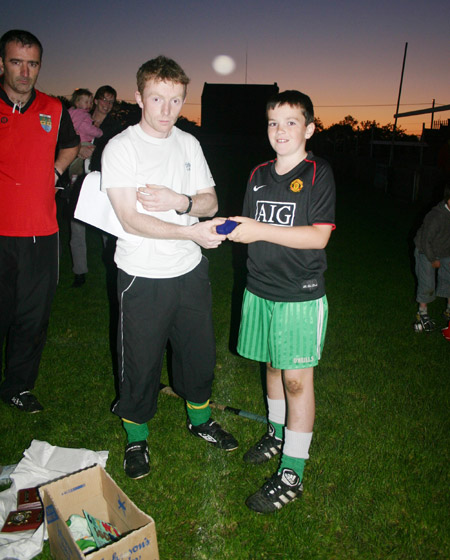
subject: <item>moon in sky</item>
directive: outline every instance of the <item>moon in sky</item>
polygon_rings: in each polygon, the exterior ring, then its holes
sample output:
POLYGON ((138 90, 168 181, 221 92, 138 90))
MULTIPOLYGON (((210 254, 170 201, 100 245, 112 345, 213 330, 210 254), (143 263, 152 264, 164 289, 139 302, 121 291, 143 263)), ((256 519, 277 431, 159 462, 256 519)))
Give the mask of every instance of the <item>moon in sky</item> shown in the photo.
POLYGON ((212 62, 212 67, 218 74, 225 75, 231 74, 236 68, 236 64, 232 57, 225 55, 219 55, 214 58, 212 62))

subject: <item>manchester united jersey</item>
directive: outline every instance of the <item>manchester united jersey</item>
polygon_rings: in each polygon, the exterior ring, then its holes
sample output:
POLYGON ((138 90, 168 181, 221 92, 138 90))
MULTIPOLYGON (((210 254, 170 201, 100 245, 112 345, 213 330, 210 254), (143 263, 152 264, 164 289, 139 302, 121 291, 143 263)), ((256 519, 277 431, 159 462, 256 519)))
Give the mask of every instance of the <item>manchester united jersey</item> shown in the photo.
MULTIPOLYGON (((244 201, 243 215, 277 227, 308 226, 322 224, 328 224, 335 228, 335 185, 332 171, 328 163, 309 152, 304 160, 287 174, 279 175, 275 169, 275 161, 270 161, 260 165, 253 170, 250 176, 244 201)), ((276 244, 262 241, 248 244, 248 265, 247 289, 257 296, 274 301, 307 301, 317 299, 325 295, 324 273, 327 267, 325 250, 321 249, 310 250, 289 248, 276 244)))

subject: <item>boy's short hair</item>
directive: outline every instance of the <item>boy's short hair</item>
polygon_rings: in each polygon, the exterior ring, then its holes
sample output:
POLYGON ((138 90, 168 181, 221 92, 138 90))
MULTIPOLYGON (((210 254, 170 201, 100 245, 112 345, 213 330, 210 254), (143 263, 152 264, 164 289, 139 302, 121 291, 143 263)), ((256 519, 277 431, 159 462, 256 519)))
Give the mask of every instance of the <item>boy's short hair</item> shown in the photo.
POLYGON ((73 93, 71 99, 71 103, 74 107, 76 103, 81 97, 86 96, 90 97, 94 95, 92 93, 90 90, 83 88, 77 88, 73 93))
POLYGON ((444 189, 444 195, 443 199, 446 204, 450 199, 450 183, 446 183, 444 189))
POLYGON ((275 107, 288 104, 292 107, 300 107, 305 119, 306 126, 314 122, 314 111, 313 104, 309 96, 297 90, 286 90, 286 91, 277 93, 270 97, 266 106, 266 116, 268 116, 268 111, 275 109, 275 107))
POLYGON ((117 94, 116 90, 112 87, 108 85, 105 85, 98 88, 94 96, 94 100, 97 100, 103 98, 105 94, 113 95, 115 100, 117 99, 117 94))
POLYGON ((6 49, 6 45, 11 42, 16 42, 28 47, 33 46, 37 46, 40 52, 40 60, 42 60, 43 49, 42 45, 37 37, 31 33, 27 31, 18 29, 14 29, 5 33, 0 39, 0 58, 4 60, 6 49))
POLYGON ((147 82, 152 79, 156 81, 169 81, 182 84, 185 88, 185 96, 188 83, 189 84, 190 80, 180 65, 173 60, 161 55, 144 63, 139 69, 137 73, 137 86, 139 92, 142 96, 147 82))

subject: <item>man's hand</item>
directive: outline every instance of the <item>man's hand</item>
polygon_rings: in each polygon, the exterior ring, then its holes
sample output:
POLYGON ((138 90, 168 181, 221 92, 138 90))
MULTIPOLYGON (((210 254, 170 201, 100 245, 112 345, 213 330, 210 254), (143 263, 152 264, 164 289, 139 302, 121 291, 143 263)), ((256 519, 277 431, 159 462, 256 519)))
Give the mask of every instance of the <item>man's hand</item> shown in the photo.
POLYGON ((435 260, 431 262, 431 264, 432 268, 436 269, 440 268, 440 260, 435 260))
POLYGON ((191 226, 188 226, 190 239, 205 249, 213 249, 218 247, 227 237, 226 235, 220 235, 216 233, 216 226, 224 222, 224 218, 213 218, 215 219, 202 222, 199 222, 191 226))
POLYGON ((146 187, 140 187, 137 192, 137 199, 146 211, 155 212, 162 212, 172 210, 183 212, 188 207, 188 201, 187 197, 178 193, 166 187, 157 185, 146 185, 146 187))
POLYGON ((95 150, 95 146, 93 145, 81 145, 80 148, 78 155, 82 160, 89 159, 92 155, 93 151, 95 150))
MULTIPOLYGON (((70 148, 64 148, 59 150, 57 157, 54 164, 55 172, 55 187, 58 180, 58 173, 57 175, 56 170, 61 176, 64 172, 74 160, 77 156, 79 152, 79 143, 77 146, 70 148)), ((55 189, 57 193, 58 189, 55 189)))
MULTIPOLYGON (((136 206, 137 191, 133 186, 124 188, 108 188, 107 193, 116 214, 124 230, 128 233, 142 237, 157 239, 190 240, 205 248, 216 248, 226 239, 226 235, 219 235, 215 230, 216 226, 224 222, 225 218, 218 218, 188 226, 164 221, 155 216, 148 215, 137 211, 136 206)), ((215 199, 209 192, 198 196, 215 199)))

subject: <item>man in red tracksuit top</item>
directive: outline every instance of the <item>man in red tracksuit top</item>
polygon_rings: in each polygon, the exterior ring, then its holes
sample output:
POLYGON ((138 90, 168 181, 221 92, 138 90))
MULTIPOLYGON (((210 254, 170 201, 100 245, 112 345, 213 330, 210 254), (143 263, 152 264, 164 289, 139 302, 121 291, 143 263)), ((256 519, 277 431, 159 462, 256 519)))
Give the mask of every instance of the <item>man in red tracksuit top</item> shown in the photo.
POLYGON ((0 397, 4 402, 21 410, 32 413, 40 411, 43 407, 31 392, 34 386, 45 341, 51 305, 56 288, 58 272, 58 226, 56 218, 55 185, 60 176, 78 153, 79 139, 74 130, 69 115, 58 99, 48 96, 34 89, 41 65, 42 47, 38 39, 28 31, 10 30, 0 38, 0 294, 0 353, 6 336, 6 356, 3 381, 0 385, 0 397))

